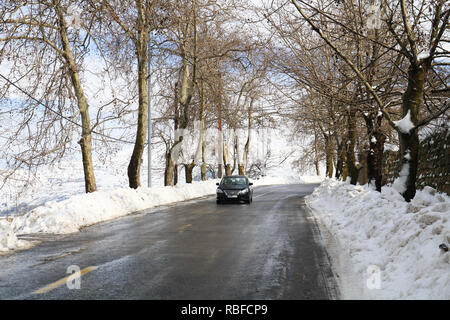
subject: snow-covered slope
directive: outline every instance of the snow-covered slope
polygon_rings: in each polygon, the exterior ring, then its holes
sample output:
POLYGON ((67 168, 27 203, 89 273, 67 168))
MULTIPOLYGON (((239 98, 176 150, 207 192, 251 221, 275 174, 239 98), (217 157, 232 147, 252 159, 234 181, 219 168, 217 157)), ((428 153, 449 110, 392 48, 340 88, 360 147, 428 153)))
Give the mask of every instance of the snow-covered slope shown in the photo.
POLYGON ((352 299, 450 299, 450 253, 440 249, 439 245, 443 243, 448 246, 450 242, 450 197, 439 193, 428 187, 419 191, 410 203, 405 202, 399 193, 393 187, 383 187, 380 193, 367 186, 355 186, 332 179, 326 179, 306 201, 316 217, 323 234, 328 244, 330 254, 339 277, 343 298, 352 299))

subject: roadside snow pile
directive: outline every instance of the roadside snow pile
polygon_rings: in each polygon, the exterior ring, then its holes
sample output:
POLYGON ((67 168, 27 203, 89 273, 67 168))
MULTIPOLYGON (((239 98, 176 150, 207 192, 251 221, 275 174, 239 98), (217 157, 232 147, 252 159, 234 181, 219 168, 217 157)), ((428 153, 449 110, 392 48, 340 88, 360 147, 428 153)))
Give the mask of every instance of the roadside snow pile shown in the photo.
POLYGON ((301 183, 321 183, 325 178, 320 176, 314 175, 303 175, 305 176, 301 176, 300 179, 301 183))
POLYGON ((29 246, 28 242, 22 240, 18 240, 12 228, 11 224, 8 220, 4 219, 0 219, 0 253, 3 252, 7 252, 12 249, 23 248, 25 248, 29 246))
POLYGON ((289 175, 285 175, 287 176, 272 177, 274 176, 268 176, 258 179, 254 180, 250 179, 250 181, 254 183, 254 186, 263 186, 267 185, 284 184, 294 184, 303 183, 302 178, 297 176, 289 175))
POLYGON ((308 197, 307 202, 316 217, 330 248, 333 263, 340 277, 342 295, 344 299, 450 299, 450 253, 439 249, 439 245, 444 243, 448 246, 450 242, 450 197, 427 187, 419 191, 410 203, 405 202, 399 193, 393 187, 383 187, 380 193, 367 186, 355 186, 328 178, 308 197))
POLYGON ((124 188, 107 191, 98 191, 93 193, 76 195, 60 202, 50 201, 36 208, 22 216, 15 217, 12 223, 12 228, 16 234, 50 233, 59 234, 66 234, 79 231, 82 227, 123 216, 130 213, 145 209, 204 196, 215 192, 215 179, 210 181, 200 182, 187 185, 170 187, 146 188, 144 187, 136 189, 124 188))
MULTIPOLYGON (((5 219, 0 219, 0 252, 23 248, 31 245, 29 242, 17 239, 16 235, 41 233, 64 234, 78 232, 80 228, 116 218, 141 210, 215 194, 217 180, 209 180, 180 185, 172 187, 162 187, 150 188, 142 187, 137 189, 123 188, 106 191, 99 191, 92 193, 75 195, 61 201, 49 201, 42 205, 35 208, 23 215, 14 217, 11 223, 5 219)), ((291 177, 282 177, 276 178, 266 177, 261 179, 253 181, 255 186, 277 184, 300 183, 299 178, 291 177)))

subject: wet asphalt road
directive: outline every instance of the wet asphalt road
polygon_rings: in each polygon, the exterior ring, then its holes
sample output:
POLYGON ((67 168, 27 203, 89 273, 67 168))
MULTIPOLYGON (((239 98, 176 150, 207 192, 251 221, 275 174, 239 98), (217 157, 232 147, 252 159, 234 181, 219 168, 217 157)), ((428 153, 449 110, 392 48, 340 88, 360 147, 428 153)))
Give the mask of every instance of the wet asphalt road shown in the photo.
POLYGON ((254 189, 254 200, 252 204, 232 204, 216 205, 214 196, 170 206, 157 208, 86 228, 79 233, 67 236, 53 236, 31 249, 7 256, 0 256, 0 299, 224 299, 338 299, 338 293, 329 262, 316 225, 304 205, 304 196, 310 193, 316 185, 262 186, 254 189), (66 268, 75 264, 83 270, 88 267, 97 267, 81 277, 80 289, 68 290, 66 283, 43 293, 33 293, 69 275, 66 268))

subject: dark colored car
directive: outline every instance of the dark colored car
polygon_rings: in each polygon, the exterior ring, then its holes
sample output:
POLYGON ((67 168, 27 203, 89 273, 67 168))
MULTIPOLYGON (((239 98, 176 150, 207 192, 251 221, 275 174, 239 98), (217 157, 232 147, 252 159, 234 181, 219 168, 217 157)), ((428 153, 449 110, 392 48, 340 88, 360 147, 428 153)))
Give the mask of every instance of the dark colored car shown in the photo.
POLYGON ((216 203, 219 204, 226 201, 244 201, 249 204, 252 202, 253 192, 252 184, 246 176, 235 175, 223 177, 220 183, 217 183, 218 187, 216 192, 217 194, 217 198, 216 203))

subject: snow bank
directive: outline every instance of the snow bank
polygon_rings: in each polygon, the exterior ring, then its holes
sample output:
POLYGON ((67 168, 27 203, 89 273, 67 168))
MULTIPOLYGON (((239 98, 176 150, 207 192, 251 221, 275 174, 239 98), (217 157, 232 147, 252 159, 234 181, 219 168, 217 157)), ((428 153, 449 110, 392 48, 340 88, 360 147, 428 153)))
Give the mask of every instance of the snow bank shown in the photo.
POLYGON ((10 221, 4 219, 0 219, 0 253, 15 249, 21 249, 29 247, 30 243, 26 242, 28 241, 18 240, 18 239, 11 225, 10 221))
POLYGON ((302 177, 292 176, 273 177, 271 176, 267 177, 267 176, 262 178, 254 180, 250 179, 250 181, 254 183, 254 186, 275 185, 276 184, 292 184, 305 183, 302 181, 302 177))
POLYGON ((170 187, 146 188, 144 187, 136 189, 124 188, 107 191, 99 191, 92 193, 73 196, 68 199, 59 202, 53 201, 48 202, 44 205, 36 208, 22 216, 15 217, 12 223, 12 228, 16 234, 44 233, 65 234, 79 231, 82 227, 123 216, 130 213, 149 208, 174 202, 182 201, 208 195, 215 191, 215 180, 200 182, 187 185, 170 187))
MULTIPOLYGON (((162 187, 150 188, 142 187, 137 189, 123 188, 106 191, 98 191, 93 193, 76 195, 61 201, 49 201, 42 205, 35 208, 23 215, 14 217, 11 222, 5 219, 0 219, 0 252, 6 252, 11 250, 29 247, 30 243, 22 240, 18 240, 16 235, 41 233, 64 234, 77 232, 83 227, 120 217, 137 211, 171 203, 178 202, 215 194, 217 180, 209 180, 170 187, 162 187)), ((253 181, 255 186, 296 183, 300 182, 298 177, 285 176, 276 178, 268 177, 253 181)))
POLYGON ((302 183, 306 183, 304 184, 311 183, 321 183, 325 178, 320 176, 314 175, 307 175, 300 177, 301 184, 302 183))
POLYGON ((367 186, 355 186, 328 178, 307 198, 307 202, 329 242, 333 263, 339 276, 343 299, 450 299, 450 253, 438 248, 441 243, 450 244, 450 197, 427 187, 417 193, 414 199, 409 203, 405 202, 399 193, 393 187, 383 187, 380 193, 367 186), (378 276, 380 281, 373 285, 378 276))

